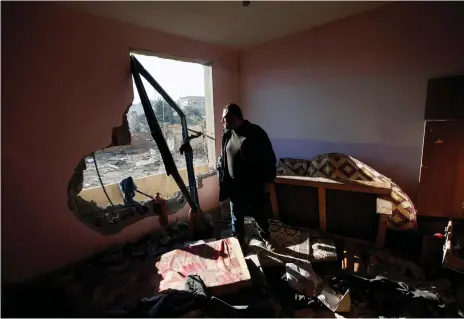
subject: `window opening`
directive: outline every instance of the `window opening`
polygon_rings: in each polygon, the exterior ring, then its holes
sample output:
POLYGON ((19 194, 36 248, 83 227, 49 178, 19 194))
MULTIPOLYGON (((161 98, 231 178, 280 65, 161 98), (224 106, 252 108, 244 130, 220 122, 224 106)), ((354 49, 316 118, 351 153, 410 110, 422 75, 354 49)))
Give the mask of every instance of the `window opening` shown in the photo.
POLYGON ((195 136, 189 136, 188 132, 186 116, 179 106, 174 101, 145 69, 135 57, 131 55, 131 63, 132 73, 141 101, 151 134, 157 145, 164 163, 167 175, 172 176, 184 196, 192 209, 196 209, 199 201, 194 172, 193 163, 193 152, 189 140, 195 136), (180 119, 183 141, 179 151, 185 154, 185 158, 189 185, 189 191, 179 173, 173 157, 170 151, 162 130, 159 124, 152 106, 142 82, 141 76, 143 76, 149 83, 162 97, 178 115, 180 119))
MULTIPOLYGON (((215 166, 215 146, 212 98, 212 74, 210 65, 196 65, 196 80, 204 83, 198 87, 204 92, 190 95, 182 94, 186 88, 180 88, 181 96, 175 96, 176 102, 165 90, 156 78, 158 74, 152 75, 149 59, 181 65, 190 65, 195 64, 147 56, 131 54, 131 63, 134 91, 134 101, 123 116, 123 125, 114 129, 112 146, 99 150, 84 157, 76 168, 68 187, 68 204, 78 217, 93 228, 104 234, 112 234, 133 223, 148 216, 160 215, 160 206, 155 203, 160 196, 165 199, 168 207, 168 213, 173 213, 184 207, 187 202, 195 209, 199 203, 197 185, 201 186, 201 178, 216 174, 210 168, 215 166), (124 137, 116 138, 118 134, 124 137), (145 62, 139 62, 139 58, 145 62)), ((179 77, 187 75, 183 83, 192 82, 187 74, 165 66, 164 68, 179 77)), ((173 91, 168 82, 168 90, 173 91)))

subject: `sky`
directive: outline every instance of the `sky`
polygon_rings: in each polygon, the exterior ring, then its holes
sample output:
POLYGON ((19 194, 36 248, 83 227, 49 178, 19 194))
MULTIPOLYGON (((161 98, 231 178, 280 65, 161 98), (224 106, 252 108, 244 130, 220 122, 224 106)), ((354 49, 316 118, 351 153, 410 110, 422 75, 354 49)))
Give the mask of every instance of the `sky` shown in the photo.
MULTIPOLYGON (((195 63, 185 62, 169 59, 165 59, 153 56, 133 54, 143 66, 164 89, 175 102, 181 97, 186 96, 204 96, 205 91, 204 86, 204 72, 203 65, 195 63)), ((160 96, 142 77, 147 93, 150 99, 154 99, 160 96)), ((140 103, 140 98, 133 82, 134 92, 134 99, 133 103, 140 103)))

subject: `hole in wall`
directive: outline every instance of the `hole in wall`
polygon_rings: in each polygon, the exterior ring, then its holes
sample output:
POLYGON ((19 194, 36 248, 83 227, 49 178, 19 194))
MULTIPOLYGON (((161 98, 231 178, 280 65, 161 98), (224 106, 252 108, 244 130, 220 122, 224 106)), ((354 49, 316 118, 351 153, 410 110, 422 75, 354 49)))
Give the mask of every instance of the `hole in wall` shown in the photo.
MULTIPOLYGON (((163 161, 158 147, 151 134, 137 90, 134 85, 134 101, 123 114, 122 124, 111 131, 111 145, 92 153, 84 155, 76 167, 68 186, 68 206, 82 222, 102 234, 113 234, 134 223, 149 216, 159 216, 161 224, 165 225, 167 221, 166 214, 172 214, 186 206, 186 201, 172 177, 166 175, 163 161)), ((188 127, 191 131, 203 133, 201 137, 191 140, 194 158, 194 168, 197 179, 197 187, 202 187, 201 179, 215 174, 215 153, 212 90, 212 66, 163 58, 154 56, 134 54, 139 61, 177 103, 186 115, 188 127)), ((154 88, 142 79, 153 109, 180 174, 188 185, 185 157, 179 153, 179 149, 183 140, 180 119, 178 115, 154 88)))

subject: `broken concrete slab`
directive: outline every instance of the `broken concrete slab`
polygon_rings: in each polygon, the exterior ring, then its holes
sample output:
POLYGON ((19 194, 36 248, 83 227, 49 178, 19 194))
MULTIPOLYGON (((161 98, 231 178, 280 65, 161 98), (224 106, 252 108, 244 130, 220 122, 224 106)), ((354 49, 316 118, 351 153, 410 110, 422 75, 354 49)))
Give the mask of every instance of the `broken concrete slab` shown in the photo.
POLYGON ((324 287, 317 297, 325 306, 333 312, 351 312, 351 304, 350 291, 348 290, 342 295, 337 293, 328 287, 324 287))

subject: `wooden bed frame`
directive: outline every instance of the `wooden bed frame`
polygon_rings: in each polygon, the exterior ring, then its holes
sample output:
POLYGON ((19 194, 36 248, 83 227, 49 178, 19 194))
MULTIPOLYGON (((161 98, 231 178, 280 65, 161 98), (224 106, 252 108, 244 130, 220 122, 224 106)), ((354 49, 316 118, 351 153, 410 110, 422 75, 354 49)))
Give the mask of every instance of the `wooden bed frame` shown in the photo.
MULTIPOLYGON (((275 188, 275 184, 280 184, 307 187, 313 187, 318 189, 319 213, 320 230, 327 231, 326 206, 326 189, 366 193, 380 195, 387 195, 391 194, 391 184, 387 183, 382 184, 362 181, 354 181, 345 183, 329 179, 312 177, 296 176, 277 176, 275 183, 271 185, 270 192, 271 202, 273 213, 273 218, 278 220, 280 219, 279 210, 275 188)), ((375 247, 381 249, 384 245, 386 233, 386 228, 388 220, 388 215, 382 212, 379 217, 379 221, 375 247)))

